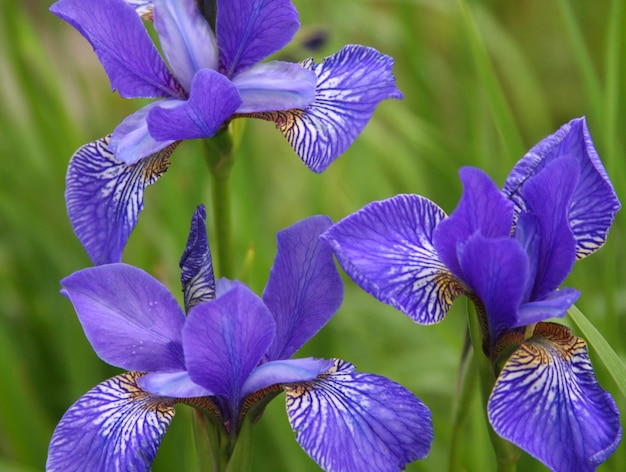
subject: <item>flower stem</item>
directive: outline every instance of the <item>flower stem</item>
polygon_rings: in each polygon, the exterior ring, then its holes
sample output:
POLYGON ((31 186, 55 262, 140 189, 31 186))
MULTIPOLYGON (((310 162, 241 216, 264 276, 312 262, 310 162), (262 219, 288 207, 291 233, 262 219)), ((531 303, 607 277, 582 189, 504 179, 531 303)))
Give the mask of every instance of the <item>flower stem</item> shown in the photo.
POLYGON ((498 472, 515 472, 520 453, 516 447, 496 434, 489 422, 487 416, 487 408, 488 400, 496 380, 495 374, 492 366, 489 360, 483 351, 481 330, 478 312, 475 305, 468 301, 467 311, 470 334, 475 360, 478 370, 482 400, 490 438, 496 458, 498 472))

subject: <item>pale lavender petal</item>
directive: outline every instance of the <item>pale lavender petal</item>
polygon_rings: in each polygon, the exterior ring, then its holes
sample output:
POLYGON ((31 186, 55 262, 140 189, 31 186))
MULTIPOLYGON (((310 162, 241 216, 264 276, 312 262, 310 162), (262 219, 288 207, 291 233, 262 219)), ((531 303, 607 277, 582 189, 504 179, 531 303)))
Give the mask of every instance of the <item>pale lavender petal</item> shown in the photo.
POLYGON ((182 329, 185 317, 175 298, 164 285, 142 270, 135 267, 120 263, 87 268, 74 273, 62 280, 63 293, 71 300, 86 335, 99 357, 110 364, 127 370, 172 372, 185 369, 182 344, 182 329))
POLYGON ((355 372, 352 365, 338 360, 336 370, 321 376, 316 380, 297 385, 284 387, 287 394, 287 411, 291 425, 302 448, 327 472, 344 472, 361 471, 394 472, 404 469, 407 464, 428 454, 433 438, 431 412, 420 400, 404 387, 386 378, 370 374, 355 372))
POLYGON ((325 325, 340 307, 343 297, 343 284, 334 262, 331 249, 321 242, 319 236, 333 223, 327 216, 314 216, 301 221, 277 234, 277 254, 263 296, 263 300, 273 316, 276 323, 276 336, 266 355, 266 360, 286 359, 290 357, 325 325))
POLYGON ((612 397, 598 385, 589 359, 585 342, 572 334, 568 328, 550 323, 542 323, 536 326, 534 335, 514 352, 505 365, 497 381, 488 403, 489 420, 498 434, 521 448, 553 470, 567 472, 571 471, 592 472, 614 452, 621 438, 621 429, 618 410, 612 397))
POLYGON ((552 318, 556 318, 563 317, 567 311, 576 301, 580 295, 580 291, 570 288, 565 288, 555 291, 538 301, 533 301, 522 304, 519 308, 519 319, 514 327, 529 325, 552 318))
POLYGON ((293 359, 274 361, 264 363, 255 369, 253 371, 244 384, 242 391, 244 396, 256 392, 272 385, 288 383, 297 383, 312 380, 324 373, 329 371, 333 365, 333 360, 309 358, 303 358, 301 359, 293 359))
POLYGON ((278 61, 273 61, 253 66, 237 74, 232 79, 242 98, 242 104, 235 113, 245 113, 287 110, 297 108, 306 108, 315 98, 315 90, 317 79, 316 75, 310 70, 303 68, 300 64, 278 61))
POLYGON ((88 392, 69 408, 54 431, 49 447, 46 468, 47 472, 66 471, 149 471, 161 441, 175 413, 172 399, 153 396, 141 390, 136 383, 139 374, 135 372, 128 372, 112 378, 98 385, 88 392))
POLYGON ((390 199, 372 203, 334 225, 322 237, 331 247, 344 271, 364 290, 379 300, 395 307, 420 324, 433 324, 442 320, 456 297, 462 293, 463 288, 440 260, 433 246, 433 233, 438 224, 446 217, 445 213, 431 201, 417 195, 399 195, 390 199))
POLYGON ((135 9, 123 0, 60 0, 51 6, 50 11, 75 27, 92 45, 110 80, 113 91, 118 90, 121 96, 128 98, 162 98, 167 97, 184 98, 184 92, 170 72, 156 49, 135 9))
POLYGON ((338 157, 346 151, 365 127, 379 103, 388 98, 402 99, 402 93, 396 88, 395 79, 392 73, 393 59, 371 48, 355 45, 348 45, 318 65, 311 59, 302 62, 302 66, 313 71, 317 77, 316 96, 314 102, 304 109, 296 109, 281 113, 267 114, 263 117, 273 121, 306 165, 314 172, 322 172, 338 157))
POLYGON ((189 91, 195 73, 202 68, 217 70, 218 56, 216 38, 208 23, 199 11, 196 0, 155 0, 154 17, 154 22, 164 54, 174 74, 185 90, 189 91))
POLYGON ((541 171, 549 163, 565 157, 575 158, 580 166, 580 177, 572 198, 569 211, 569 221, 577 243, 577 258, 580 259, 594 252, 603 245, 620 204, 609 178, 602 164, 595 148, 584 117, 575 119, 564 125, 555 133, 543 139, 528 152, 515 166, 506 180, 503 192, 515 202, 517 212, 525 208, 522 192, 525 182, 541 171))
POLYGON ((143 197, 145 188, 156 181, 169 167, 169 157, 176 146, 175 144, 135 164, 128 166, 117 160, 109 150, 109 137, 105 137, 82 147, 74 154, 68 166, 65 195, 67 210, 74 231, 93 263, 97 265, 121 261, 123 250, 143 208, 143 197))
POLYGON ((292 38, 299 27, 297 11, 290 0, 246 0, 232 1, 218 0, 216 26, 219 49, 219 63, 220 71, 231 78, 240 71, 253 65, 285 46, 292 38))
POLYGON ((192 307, 203 301, 214 299, 216 294, 216 287, 212 263, 212 259, 206 232, 206 213, 204 205, 200 205, 195 211, 193 216, 185 250, 180 260, 181 280, 184 296, 185 311, 189 312, 192 307))
POLYGON ((145 19, 150 16, 154 7, 154 2, 151 0, 125 0, 125 2, 131 6, 137 13, 141 17, 145 19))
POLYGON ((203 69, 196 73, 192 83, 190 95, 188 101, 181 101, 179 106, 172 108, 156 107, 150 110, 147 118, 149 132, 154 139, 162 141, 173 140, 180 140, 212 137, 241 104, 241 98, 235 86, 224 76, 212 70, 203 69))
POLYGON ((177 371, 179 372, 157 373, 149 373, 139 378, 137 382, 140 388, 152 394, 162 396, 182 399, 183 398, 192 398, 212 396, 212 392, 194 383, 190 378, 186 371, 177 371))
POLYGON ((243 396, 243 385, 250 374, 259 363, 270 344, 275 332, 275 326, 271 315, 260 298, 241 283, 235 282, 230 290, 213 300, 199 304, 190 311, 183 332, 183 341, 186 364, 191 380, 229 401, 232 414, 236 414, 243 396))

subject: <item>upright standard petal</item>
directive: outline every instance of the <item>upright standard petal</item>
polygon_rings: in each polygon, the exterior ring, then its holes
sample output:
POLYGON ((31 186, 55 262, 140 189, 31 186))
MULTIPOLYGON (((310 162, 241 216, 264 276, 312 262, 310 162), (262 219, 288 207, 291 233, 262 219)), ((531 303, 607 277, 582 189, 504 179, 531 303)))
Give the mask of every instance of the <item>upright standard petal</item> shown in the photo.
POLYGON ((236 282, 227 292, 212 301, 199 304, 190 311, 183 332, 183 341, 186 365, 191 380, 229 401, 230 415, 236 415, 243 397, 242 388, 247 378, 260 361, 270 344, 275 332, 275 326, 271 315, 261 300, 243 284, 236 282))
POLYGON ((132 165, 126 165, 115 158, 109 149, 109 138, 108 136, 81 147, 73 156, 68 166, 65 195, 67 211, 74 231, 93 263, 97 265, 121 261, 123 250, 143 208, 143 197, 145 188, 156 181, 169 167, 169 157, 175 148, 174 144, 132 165))
POLYGON ((108 264, 78 271, 62 280, 63 293, 71 300, 86 335, 99 357, 110 364, 124 369, 151 372, 158 371, 171 372, 185 369, 182 344, 182 332, 185 317, 176 300, 166 287, 141 269, 123 264, 108 264))
POLYGON ((500 374, 488 403, 488 414, 495 431, 501 436, 515 444, 542 462, 552 470, 567 472, 572 471, 591 472, 611 455, 619 443, 622 431, 619 420, 619 412, 612 397, 598 385, 589 359, 585 342, 572 334, 568 328, 550 323, 541 323, 536 327, 534 335, 517 349, 509 359, 500 374))
POLYGON ((266 355, 266 360, 286 359, 290 357, 325 325, 335 313, 341 304, 343 297, 343 284, 335 265, 330 248, 321 242, 319 236, 333 223, 327 216, 314 216, 297 223, 277 233, 277 254, 263 296, 264 302, 272 314, 276 323, 276 335, 266 355))
POLYGON ((212 259, 206 232, 206 213, 204 205, 200 205, 195 211, 193 216, 185 250, 180 260, 181 280, 184 296, 185 311, 189 312, 191 308, 201 302, 214 299, 216 295, 216 286, 212 263, 212 259))
POLYGON ((149 471, 161 441, 175 413, 172 399, 153 396, 141 390, 136 383, 140 373, 128 372, 112 378, 98 385, 83 396, 67 411, 54 431, 49 448, 46 468, 48 472, 81 470, 98 472, 113 471, 149 471))
POLYGON ((433 324, 442 320, 456 297, 465 290, 440 260, 433 246, 433 232, 447 215, 431 201, 417 195, 399 195, 390 199, 372 203, 334 225, 321 237, 329 243, 344 271, 365 291, 381 301, 395 307, 420 324, 433 324))
POLYGON ((113 91, 117 89, 121 96, 127 98, 185 98, 184 91, 169 71, 149 36, 134 8, 122 0, 60 0, 51 6, 50 11, 76 28, 92 45, 110 80, 113 91))
POLYGON ((396 88, 395 79, 392 73, 393 59, 371 48, 357 45, 348 45, 318 65, 311 59, 301 62, 302 66, 313 71, 317 77, 316 96, 314 102, 304 109, 295 109, 284 112, 266 113, 258 117, 273 121, 306 165, 313 171, 319 173, 323 171, 351 145, 366 125, 378 105, 382 100, 390 98, 402 99, 402 93, 396 88))
POLYGON ((514 201, 518 212, 525 208, 524 199, 521 192, 526 182, 553 161, 568 157, 576 159, 580 167, 580 177, 572 197, 569 210, 569 222, 577 242, 577 258, 580 259, 594 252, 604 244, 610 227, 619 208, 620 204, 612 185, 596 151, 584 117, 575 119, 564 125, 555 133, 545 138, 532 148, 515 166, 506 180, 503 192, 514 201))
POLYGON ((375 375, 355 372, 351 364, 336 360, 336 366, 328 373, 313 381, 284 387, 287 394, 287 411, 292 428, 296 433, 296 438, 304 450, 327 472, 346 472, 359 471, 396 472, 404 469, 407 463, 423 458, 428 454, 433 438, 432 418, 429 409, 407 389, 386 378, 375 375))
POLYGON ((241 98, 235 86, 225 77, 220 73, 207 69, 203 69, 196 73, 192 83, 190 95, 188 101, 181 101, 177 107, 156 107, 150 110, 147 119, 149 132, 153 138, 159 141, 176 140, 181 140, 212 137, 241 104, 241 98))
POLYGON ((226 0, 218 0, 217 7, 216 31, 219 45, 219 71, 231 78, 240 71, 254 65, 271 54, 279 50, 289 42, 299 28, 298 13, 290 0, 240 0, 235 2, 226 0))

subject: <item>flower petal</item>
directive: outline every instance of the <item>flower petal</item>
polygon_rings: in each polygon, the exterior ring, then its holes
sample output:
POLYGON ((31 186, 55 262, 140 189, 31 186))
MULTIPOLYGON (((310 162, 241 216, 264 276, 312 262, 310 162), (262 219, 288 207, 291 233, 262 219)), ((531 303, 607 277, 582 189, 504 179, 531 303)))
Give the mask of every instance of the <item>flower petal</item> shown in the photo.
POLYGON ((525 182, 551 162, 566 157, 576 158, 580 167, 580 178, 573 195, 569 210, 569 221, 577 243, 577 258, 581 259, 594 252, 604 244, 610 227, 620 204, 609 178, 596 151, 584 117, 575 119, 564 125, 555 133, 543 139, 528 152, 515 166, 506 180, 503 192, 514 201, 518 212, 525 208, 522 190, 525 182))
POLYGON ((517 349, 505 365, 497 381, 488 403, 489 418, 496 432, 501 436, 517 445, 552 469, 559 471, 593 471, 613 453, 621 438, 619 412, 612 397, 598 385, 589 359, 585 342, 572 334, 568 328, 550 323, 541 323, 536 327, 534 336, 517 349))
POLYGON ((322 239, 329 243, 345 272, 365 291, 379 300, 396 308, 420 324, 433 324, 442 320, 456 297, 461 294, 463 288, 441 262, 433 246, 432 239, 434 230, 447 215, 431 201, 417 195, 399 195, 390 199, 372 203, 334 225, 322 235, 322 239))
POLYGON ((325 470, 331 472, 346 472, 368 470, 396 472, 404 469, 405 465, 428 454, 433 438, 431 413, 425 405, 407 389, 389 379, 371 374, 355 372, 352 365, 341 361, 336 361, 336 368, 316 380, 293 386, 286 386, 288 416, 297 440, 305 451, 325 470))
POLYGON ((212 137, 241 104, 241 98, 235 86, 224 76, 212 70, 203 69, 196 73, 192 83, 189 99, 172 108, 156 107, 150 110, 147 119, 149 131, 153 138, 160 141, 173 140, 180 140, 212 137))
POLYGON ((315 379, 320 375, 329 371, 334 364, 332 360, 309 358, 304 358, 300 359, 292 359, 267 362, 262 364, 253 371, 244 384, 243 389, 244 396, 276 384, 301 382, 315 379))
POLYGON ((120 261, 123 250, 143 208, 143 194, 146 187, 156 181, 169 167, 169 157, 176 146, 175 144, 135 164, 128 166, 117 160, 109 150, 109 136, 80 147, 70 161, 66 178, 66 188, 65 195, 67 210, 73 229, 92 261, 96 265, 120 261))
POLYGON ((214 300, 197 305, 190 311, 183 332, 183 342, 186 363, 190 378, 195 382, 229 401, 232 409, 231 414, 236 415, 240 403, 243 398, 242 390, 245 381, 264 355, 274 336, 275 328, 272 317, 260 298, 239 282, 235 282, 230 290, 214 300))
POLYGON ((112 89, 117 90, 123 98, 157 98, 162 97, 185 98, 184 92, 170 72, 156 49, 135 9, 123 0, 60 0, 51 6, 50 11, 76 28, 92 45, 110 80, 112 89))
POLYGON ((564 288, 556 291, 549 294, 540 300, 522 304, 519 308, 519 319, 515 327, 525 326, 556 317, 563 317, 567 311, 576 301, 580 295, 580 291, 569 288, 564 288))
POLYGON ((218 61, 216 38, 208 23, 201 14, 195 0, 155 0, 154 17, 154 24, 157 31, 163 52, 173 72, 185 90, 189 91, 195 73, 202 68, 206 68, 216 70, 218 61))
POLYGON ((185 250, 180 260, 181 276, 181 283, 183 288, 185 309, 186 313, 194 306, 201 302, 214 299, 216 294, 216 287, 212 263, 212 259, 206 232, 206 213, 204 205, 200 205, 195 211, 193 216, 185 250))
POLYGON ((315 92, 317 77, 311 70, 304 68, 299 64, 279 61, 273 61, 255 65, 237 74, 232 79, 242 98, 243 102, 236 113, 266 112, 268 111, 287 110, 294 108, 306 108, 315 98, 315 92))
POLYGON ((190 378, 186 371, 177 371, 179 372, 155 373, 149 373, 139 378, 137 382, 140 388, 154 395, 170 397, 179 399, 212 396, 212 392, 194 383, 190 378))
POLYGON ((124 470, 149 471, 161 441, 175 413, 173 400, 153 396, 141 390, 136 382, 140 374, 133 372, 128 372, 112 378, 98 385, 88 392, 69 408, 54 431, 49 448, 46 470, 50 472, 72 470, 107 471, 124 470))
POLYGON ((298 13, 290 0, 240 0, 236 2, 230 1, 218 0, 216 26, 220 58, 219 63, 220 71, 231 78, 240 71, 253 65, 285 46, 292 38, 299 27, 298 13))
POLYGON ((185 369, 181 335, 185 317, 176 300, 166 287, 141 269, 121 263, 87 268, 74 273, 62 280, 63 293, 71 300, 86 335, 99 357, 112 365, 126 369, 150 372, 158 371, 171 372, 185 369))
POLYGON ((302 66, 315 72, 317 77, 316 98, 307 108, 265 114, 262 118, 273 121, 306 165, 313 171, 319 173, 323 171, 350 146, 366 125, 379 103, 386 98, 402 98, 401 92, 396 88, 395 79, 392 73, 393 59, 371 48, 357 45, 348 45, 333 55, 324 59, 322 63, 316 65, 312 59, 302 62, 302 66))
POLYGON ((263 301, 272 314, 276 323, 276 335, 266 355, 266 360, 286 359, 290 357, 325 325, 340 307, 343 299, 343 284, 334 262, 331 249, 319 240, 319 235, 332 224, 330 218, 323 216, 314 216, 301 221, 277 233, 277 253, 263 296, 263 301))
POLYGON ((464 275, 460 269, 457 250, 472 235, 477 232, 488 238, 509 237, 513 223, 513 204, 504 197, 487 174, 478 168, 465 167, 460 169, 459 174, 460 178, 463 183, 463 195, 457 207, 447 219, 441 222, 434 234, 434 246, 442 261, 454 275, 463 280, 464 275))
POLYGON ((154 6, 154 2, 151 0, 125 0, 125 2, 131 6, 137 13, 142 19, 146 19, 150 17, 152 13, 154 6))

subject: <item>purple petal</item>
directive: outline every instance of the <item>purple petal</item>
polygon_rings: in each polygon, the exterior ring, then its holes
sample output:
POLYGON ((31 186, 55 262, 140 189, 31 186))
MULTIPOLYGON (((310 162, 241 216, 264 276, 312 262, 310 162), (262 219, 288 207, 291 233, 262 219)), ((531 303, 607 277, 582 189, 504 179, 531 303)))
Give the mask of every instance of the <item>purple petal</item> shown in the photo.
POLYGON ((192 83, 189 99, 178 106, 173 108, 156 107, 150 111, 147 118, 149 131, 153 138, 160 141, 173 140, 180 140, 212 137, 241 104, 241 98, 235 86, 224 76, 212 70, 203 69, 196 73, 192 83))
POLYGON ((184 92, 169 71, 149 36, 134 8, 122 0, 61 0, 52 5, 50 11, 76 28, 92 45, 110 80, 113 91, 117 89, 123 98, 157 98, 162 97, 184 98, 184 92))
POLYGON ((185 311, 189 312, 191 308, 201 302, 214 299, 216 294, 216 288, 211 255, 206 232, 206 213, 204 205, 200 205, 195 211, 193 216, 185 250, 180 260, 181 280, 184 296, 185 311))
POLYGON ((244 396, 273 385, 287 383, 294 383, 312 380, 324 373, 329 371, 334 364, 332 360, 308 358, 294 359, 274 361, 264 363, 255 369, 248 378, 244 384, 243 391, 244 396))
POLYGON ((266 360, 286 359, 290 357, 325 325, 340 307, 343 297, 343 284, 334 262, 331 250, 319 240, 319 235, 333 223, 327 216, 314 216, 301 221, 277 234, 277 254, 263 296, 263 301, 272 314, 276 323, 276 335, 272 344, 266 355, 266 360))
POLYGON ((447 215, 431 201, 417 195, 399 195, 390 199, 372 203, 334 225, 322 237, 331 247, 344 271, 365 291, 381 301, 395 307, 420 324, 433 324, 442 320, 456 297, 461 294, 463 288, 441 262, 432 244, 434 230, 447 215))
POLYGON ((383 100, 389 98, 402 99, 402 93, 396 88, 395 79, 392 73, 393 59, 380 53, 374 49, 356 45, 348 45, 338 52, 316 65, 312 59, 302 62, 302 66, 313 71, 317 75, 316 97, 313 103, 303 110, 296 109, 281 113, 267 114, 263 118, 273 121, 306 165, 314 172, 322 172, 338 157, 345 152, 364 128, 378 105, 383 100))
POLYGON ((185 369, 181 335, 185 317, 176 300, 166 287, 143 270, 124 264, 110 264, 81 270, 61 280, 62 292, 71 300, 86 335, 99 357, 110 364, 124 369, 151 372, 159 371, 170 372, 185 369))
POLYGON ((537 327, 533 336, 515 351, 502 370, 490 398, 488 405, 489 418, 496 432, 538 459, 553 470, 566 471, 595 471, 597 466, 608 458, 616 448, 621 438, 619 412, 612 397, 598 385, 589 359, 585 342, 572 334, 568 328, 550 323, 541 323, 537 327))
POLYGON ((262 300, 241 283, 235 282, 230 290, 212 301, 199 304, 190 311, 183 332, 184 353, 188 372, 193 381, 229 401, 232 414, 236 414, 243 396, 243 384, 262 358, 270 344, 275 332, 275 326, 271 315, 262 300))
POLYGON ((519 309, 519 319, 516 326, 512 327, 525 326, 530 325, 550 318, 563 317, 567 311, 576 301, 580 297, 580 292, 574 289, 568 288, 565 288, 555 291, 549 294, 541 300, 522 304, 519 309))
POLYGON ((140 160, 161 150, 175 142, 174 140, 158 141, 153 138, 148 131, 147 115, 154 107, 171 108, 176 107, 185 101, 169 99, 154 102, 140 109, 136 112, 126 117, 115 129, 111 136, 109 147, 110 151, 114 154, 116 160, 120 161, 128 165, 134 164, 140 160))
POLYGON ((137 383, 141 389, 155 395, 182 399, 183 398, 194 398, 212 396, 212 392, 194 383, 190 378, 186 371, 177 371, 179 372, 157 373, 149 373, 138 379, 137 383))
POLYGON ((317 77, 312 71, 304 68, 299 64, 279 61, 271 61, 271 62, 255 65, 237 74, 232 79, 242 98, 243 102, 236 113, 262 112, 306 108, 315 98, 315 92, 317 77))
POLYGON ((512 238, 486 238, 478 232, 467 240, 459 257, 461 269, 465 275, 465 282, 484 304, 487 314, 492 342, 496 341, 503 332, 519 325, 519 315, 518 311, 526 287, 528 272, 528 261, 526 255, 520 245, 512 238))
POLYGON ((463 279, 463 274, 460 269, 458 257, 458 248, 463 245, 470 236, 478 232, 484 236, 496 238, 509 236, 513 225, 513 206, 511 202, 504 198, 489 176, 479 169, 468 167, 462 167, 458 173, 463 184, 463 195, 457 207, 450 216, 439 225, 434 234, 434 245, 443 263, 458 277, 463 279))
POLYGON ((433 439, 433 431, 431 414, 427 407, 407 389, 388 379, 376 375, 355 372, 351 364, 337 360, 337 370, 312 381, 303 384, 285 387, 287 395, 287 411, 291 425, 301 446, 324 470, 332 472, 345 472, 370 470, 396 472, 404 469, 406 464, 427 455, 433 439))
POLYGON ((143 196, 145 188, 156 181, 169 167, 169 157, 177 145, 172 145, 162 151, 129 166, 115 159, 108 147, 109 136, 80 147, 70 161, 66 178, 66 188, 65 195, 67 210, 73 229, 92 261, 96 265, 120 261, 123 250, 143 208, 143 196))
POLYGON ((240 71, 253 65, 285 46, 292 38, 299 27, 297 11, 290 0, 240 0, 235 2, 231 1, 218 0, 216 26, 218 40, 220 60, 220 71, 231 78, 240 71))
POLYGON ((88 392, 69 408, 54 431, 49 447, 46 471, 120 471, 124 470, 149 471, 161 441, 174 415, 173 400, 153 396, 141 390, 136 383, 139 374, 135 372, 128 372, 112 378, 98 385, 88 392))
POLYGON ((576 158, 580 167, 580 176, 570 204, 569 213, 569 221, 577 243, 577 258, 580 259, 594 252, 603 245, 616 213, 621 206, 594 146, 584 117, 575 119, 564 125, 555 133, 545 138, 536 145, 516 164, 506 181, 503 192, 515 202, 517 212, 525 208, 522 192, 525 182, 544 168, 551 162, 566 157, 576 158))
POLYGON ((154 22, 164 54, 176 77, 184 88, 189 92, 195 72, 203 68, 216 70, 218 58, 216 38, 208 23, 200 12, 195 0, 155 0, 154 22))

